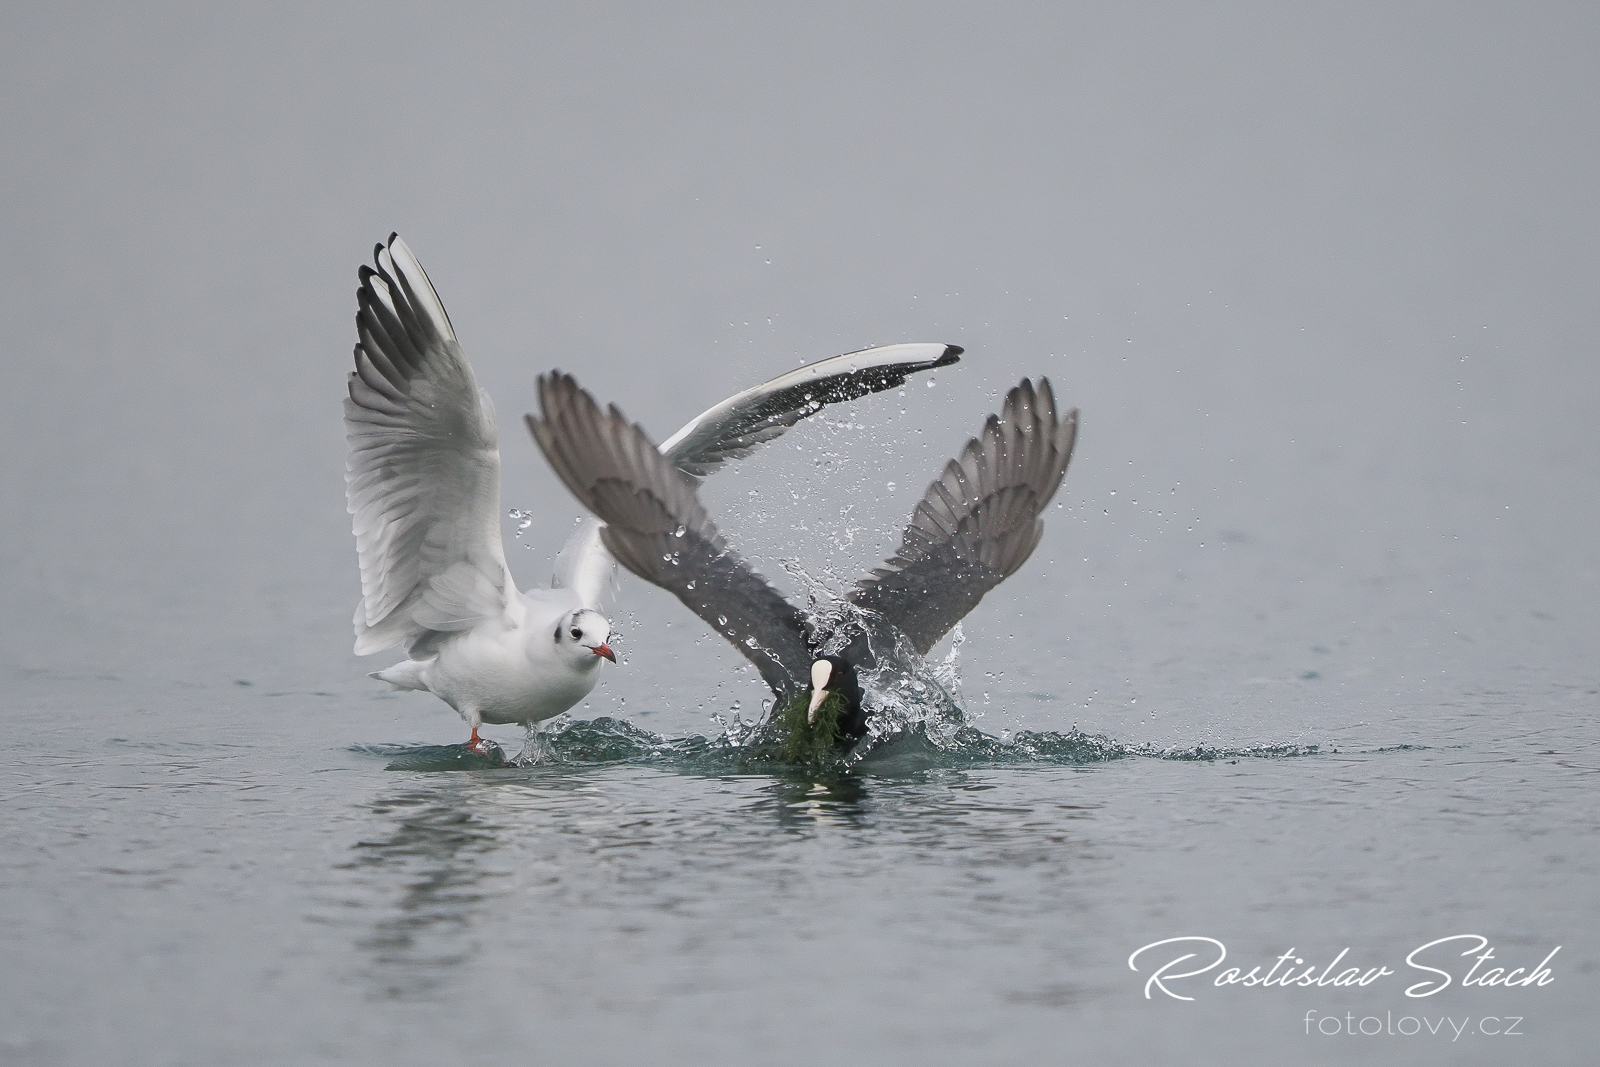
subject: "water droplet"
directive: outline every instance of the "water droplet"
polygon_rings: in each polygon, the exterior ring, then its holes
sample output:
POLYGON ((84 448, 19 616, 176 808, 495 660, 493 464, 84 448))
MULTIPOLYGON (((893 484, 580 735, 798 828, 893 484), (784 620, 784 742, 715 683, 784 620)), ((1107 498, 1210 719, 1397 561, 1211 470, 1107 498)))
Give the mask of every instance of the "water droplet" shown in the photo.
POLYGON ((520 540, 533 521, 533 513, 516 508, 510 508, 507 515, 517 523, 515 535, 520 540))
POLYGON ((718 615, 718 626, 726 626, 728 622, 727 616, 723 615, 718 615))

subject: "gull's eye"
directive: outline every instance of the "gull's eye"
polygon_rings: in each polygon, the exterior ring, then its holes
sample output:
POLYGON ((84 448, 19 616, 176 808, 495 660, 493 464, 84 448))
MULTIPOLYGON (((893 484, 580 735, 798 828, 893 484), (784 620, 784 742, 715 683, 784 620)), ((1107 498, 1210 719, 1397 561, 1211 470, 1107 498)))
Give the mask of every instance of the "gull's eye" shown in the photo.
POLYGON ((575 628, 570 631, 572 639, 581 639, 582 633, 580 629, 575 628))

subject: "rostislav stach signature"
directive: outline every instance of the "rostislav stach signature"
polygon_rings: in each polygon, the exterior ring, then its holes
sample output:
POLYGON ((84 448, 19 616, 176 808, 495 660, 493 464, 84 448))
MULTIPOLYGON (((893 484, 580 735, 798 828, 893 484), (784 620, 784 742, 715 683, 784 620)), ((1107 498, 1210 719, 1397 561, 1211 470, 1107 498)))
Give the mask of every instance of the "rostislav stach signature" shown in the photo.
POLYGON ((1556 980, 1549 965, 1562 946, 1556 945, 1537 965, 1505 966, 1487 937, 1475 934, 1460 934, 1436 939, 1413 949, 1399 966, 1350 964, 1345 960, 1351 951, 1347 946, 1325 964, 1302 958, 1293 945, 1269 964, 1218 969, 1227 958, 1227 948, 1221 940, 1196 936, 1168 938, 1144 945, 1128 957, 1129 969, 1149 975, 1143 986, 1146 1000, 1157 990, 1177 1000, 1191 1001, 1196 998, 1178 990, 1203 988, 1207 981, 1190 981, 1216 971, 1209 979, 1211 987, 1282 988, 1289 989, 1366 987, 1405 970, 1428 975, 1405 989, 1407 997, 1428 997, 1453 985, 1483 989, 1542 987, 1556 980))

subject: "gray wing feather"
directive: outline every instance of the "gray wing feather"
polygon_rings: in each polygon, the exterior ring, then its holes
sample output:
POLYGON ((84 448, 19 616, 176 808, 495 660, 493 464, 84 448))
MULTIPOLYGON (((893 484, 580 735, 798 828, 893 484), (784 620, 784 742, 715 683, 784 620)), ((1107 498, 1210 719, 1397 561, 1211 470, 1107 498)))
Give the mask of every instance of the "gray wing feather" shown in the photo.
POLYGON ((361 267, 354 372, 349 376, 345 415, 348 447, 347 500, 360 561, 363 596, 354 617, 357 654, 368 654, 405 640, 416 653, 433 635, 468 628, 484 617, 505 610, 509 580, 499 530, 499 460, 495 419, 453 332, 447 313, 418 261, 396 234, 375 249, 375 268, 361 267))
POLYGON ((689 422, 659 447, 676 468, 694 477, 705 477, 727 460, 741 458, 828 404, 843 402, 902 385, 910 374, 956 363, 963 349, 953 345, 919 343, 885 346, 831 357, 799 368, 725 400, 689 422))
POLYGON ((632 573, 669 591, 714 628, 754 664, 764 680, 781 696, 802 687, 812 658, 804 617, 729 548, 697 497, 692 480, 676 468, 614 405, 604 412, 570 375, 551 373, 538 379, 542 417, 526 416, 529 428, 552 468, 582 504, 606 524, 600 535, 609 553, 632 573))
POLYGON ((1037 388, 1028 379, 1009 391, 1000 414, 989 417, 980 435, 970 440, 958 458, 951 460, 914 510, 897 554, 859 583, 848 599, 866 613, 875 632, 899 631, 922 655, 979 603, 984 595, 1025 563, 1044 532, 1039 516, 1062 482, 1076 438, 1077 409, 1058 417, 1050 381, 1041 378, 1037 388))

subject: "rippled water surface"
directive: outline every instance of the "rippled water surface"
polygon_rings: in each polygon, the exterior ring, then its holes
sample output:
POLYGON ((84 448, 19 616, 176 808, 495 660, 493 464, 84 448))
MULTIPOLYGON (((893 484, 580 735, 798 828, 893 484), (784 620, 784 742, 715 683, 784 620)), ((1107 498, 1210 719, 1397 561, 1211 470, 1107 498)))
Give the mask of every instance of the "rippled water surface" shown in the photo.
MULTIPOLYGON (((504 1062, 612 1063, 645 1050, 657 1062, 806 1063, 828 1056, 899 1063, 1128 1061, 1130 1054, 1218 1061, 1324 1040, 1313 1056, 1355 1062, 1375 1052, 1305 1035, 1305 1011, 1416 1013, 1397 988, 1337 994, 1201 988, 1195 1004, 1147 1003, 1125 959, 1140 945, 1181 934, 1217 937, 1239 960, 1270 961, 1285 949, 1391 963, 1432 938, 1481 931, 1518 962, 1563 943, 1559 982, 1545 989, 1437 996, 1434 1013, 1524 1015, 1527 1047, 1573 1056, 1589 1023, 1582 977, 1594 962, 1594 749, 1583 738, 1594 692, 1476 693, 1443 733, 1400 726, 1409 743, 1164 750, 1081 735, 956 742, 903 741, 844 771, 754 767, 708 738, 670 743, 615 719, 576 724, 555 736, 551 763, 482 770, 392 769, 441 765, 437 746, 329 744, 316 721, 337 709, 350 733, 382 733, 384 702, 310 693, 270 695, 242 685, 156 694, 115 678, 13 679, 13 725, 4 752, 4 1063, 504 1062), (1493 725, 1509 704, 1519 709, 1515 735, 1493 725), (115 708, 120 736, 93 736, 115 708)), ((1378 1056, 1500 1063, 1488 1036, 1423 1040, 1378 1056)))

